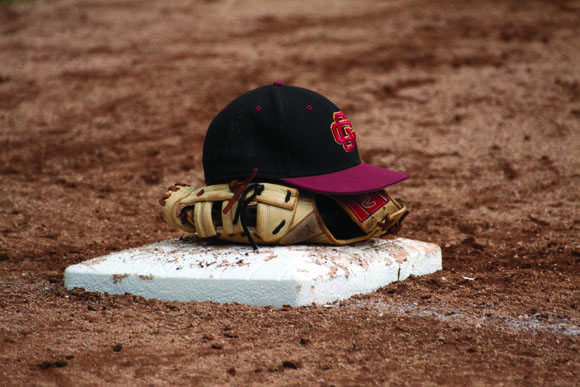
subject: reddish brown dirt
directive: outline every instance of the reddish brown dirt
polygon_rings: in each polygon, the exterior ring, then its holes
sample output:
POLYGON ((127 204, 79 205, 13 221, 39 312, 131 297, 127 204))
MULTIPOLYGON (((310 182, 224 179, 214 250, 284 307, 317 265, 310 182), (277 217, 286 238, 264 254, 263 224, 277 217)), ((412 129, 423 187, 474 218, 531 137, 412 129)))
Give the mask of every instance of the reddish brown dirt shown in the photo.
POLYGON ((575 385, 580 378, 579 340, 580 182, 580 1, 334 1, 308 2, 252 0, 180 1, 28 1, 0 8, 0 385, 186 384, 385 385, 575 385), (63 271, 69 265, 110 252, 179 236, 157 219, 157 199, 174 181, 202 184, 201 144, 209 121, 223 105, 249 89, 278 80, 317 90, 340 105, 354 124, 364 161, 410 173, 412 178, 390 190, 412 209, 401 236, 438 243, 444 249, 443 271, 420 278, 413 278, 334 305, 279 309, 207 303, 176 303, 64 290, 63 271))

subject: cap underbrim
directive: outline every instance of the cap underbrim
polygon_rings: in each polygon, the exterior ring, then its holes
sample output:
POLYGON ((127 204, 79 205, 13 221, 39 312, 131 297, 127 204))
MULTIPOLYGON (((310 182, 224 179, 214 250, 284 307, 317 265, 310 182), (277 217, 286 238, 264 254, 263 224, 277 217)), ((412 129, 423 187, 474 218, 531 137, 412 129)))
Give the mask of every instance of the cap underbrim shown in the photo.
POLYGON ((353 167, 340 171, 328 174, 314 176, 291 178, 284 178, 280 180, 296 187, 316 192, 323 193, 340 195, 357 194, 377 191, 407 179, 409 175, 364 163, 361 163, 353 167))

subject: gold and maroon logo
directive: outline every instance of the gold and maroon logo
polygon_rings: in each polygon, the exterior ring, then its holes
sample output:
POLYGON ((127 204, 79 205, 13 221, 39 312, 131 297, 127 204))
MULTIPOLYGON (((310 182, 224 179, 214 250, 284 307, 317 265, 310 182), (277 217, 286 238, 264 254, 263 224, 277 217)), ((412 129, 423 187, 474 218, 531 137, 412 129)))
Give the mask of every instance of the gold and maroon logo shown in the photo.
POLYGON ((356 148, 356 135, 352 128, 351 122, 347 120, 345 114, 342 112, 335 112, 333 115, 333 121, 331 125, 331 130, 334 138, 337 143, 342 145, 345 151, 349 152, 356 148))

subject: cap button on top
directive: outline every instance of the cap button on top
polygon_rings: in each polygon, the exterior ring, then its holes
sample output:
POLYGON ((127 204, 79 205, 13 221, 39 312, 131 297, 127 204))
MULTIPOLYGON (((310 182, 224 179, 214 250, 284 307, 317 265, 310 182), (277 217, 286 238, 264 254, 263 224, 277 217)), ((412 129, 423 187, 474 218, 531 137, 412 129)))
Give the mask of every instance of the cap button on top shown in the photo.
POLYGON ((277 86, 284 86, 284 82, 281 82, 277 81, 272 83, 274 84, 272 85, 277 86))

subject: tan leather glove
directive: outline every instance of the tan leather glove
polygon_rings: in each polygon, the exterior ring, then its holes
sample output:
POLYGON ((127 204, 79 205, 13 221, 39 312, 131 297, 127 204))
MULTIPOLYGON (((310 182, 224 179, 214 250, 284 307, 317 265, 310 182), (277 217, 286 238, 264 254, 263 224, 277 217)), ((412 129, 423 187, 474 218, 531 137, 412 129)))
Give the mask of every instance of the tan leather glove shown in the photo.
POLYGON ((234 193, 228 184, 213 185, 197 188, 181 185, 172 186, 160 201, 162 217, 172 227, 196 234, 201 238, 216 238, 226 241, 250 244, 255 248, 257 244, 282 245, 305 243, 314 243, 336 245, 345 245, 365 240, 374 237, 381 237, 398 232, 401 222, 408 213, 407 208, 390 197, 386 190, 363 194, 344 196, 334 196, 319 194, 273 183, 251 183, 234 193))

